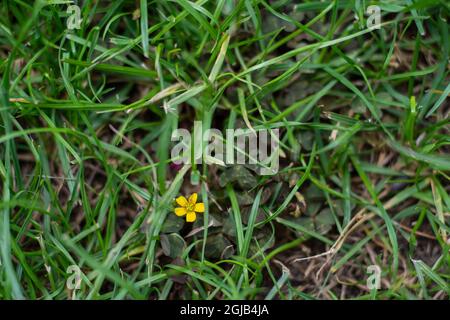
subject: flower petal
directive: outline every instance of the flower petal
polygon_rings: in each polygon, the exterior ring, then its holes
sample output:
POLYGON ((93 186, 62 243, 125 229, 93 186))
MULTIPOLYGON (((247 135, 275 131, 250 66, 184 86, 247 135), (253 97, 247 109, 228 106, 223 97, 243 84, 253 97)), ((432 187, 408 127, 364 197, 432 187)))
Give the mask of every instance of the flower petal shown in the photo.
POLYGON ((183 207, 178 207, 177 209, 176 207, 174 211, 177 216, 182 216, 186 215, 187 211, 187 209, 183 207))
POLYGON ((188 212, 186 217, 186 221, 189 222, 194 222, 196 219, 196 213, 194 212, 188 212))
POLYGON ((199 212, 201 213, 205 212, 205 208, 204 203, 200 203, 202 202, 195 204, 194 210, 195 212, 199 212))
POLYGON ((188 201, 187 200, 184 196, 181 196, 177 198, 176 201, 178 204, 179 205, 182 207, 186 207, 188 205, 188 201))
POLYGON ((189 198, 188 200, 190 205, 191 203, 192 205, 196 204, 198 196, 197 193, 193 193, 189 198))

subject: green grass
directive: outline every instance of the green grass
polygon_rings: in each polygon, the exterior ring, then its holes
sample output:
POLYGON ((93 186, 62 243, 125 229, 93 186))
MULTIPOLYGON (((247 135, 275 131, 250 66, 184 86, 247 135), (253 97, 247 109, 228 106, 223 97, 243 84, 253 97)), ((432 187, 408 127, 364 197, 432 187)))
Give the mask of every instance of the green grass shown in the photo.
POLYGON ((33 1, 10 0, 0 3, 0 299, 450 299, 450 145, 449 4, 443 0, 347 1, 235 0, 81 1, 81 29, 67 30, 67 7, 71 1, 33 1), (173 165, 171 157, 171 134, 175 128, 193 129, 194 121, 202 121, 204 130, 215 128, 225 133, 226 128, 280 129, 280 171, 272 176, 259 176, 249 166, 173 165), (175 198, 197 192, 206 209, 193 225, 174 215, 175 198), (381 6, 381 29, 366 29, 367 6, 381 6), (381 289, 371 290, 366 287, 369 265, 381 267, 381 289), (80 290, 68 289, 68 266, 77 265, 83 273, 80 290))

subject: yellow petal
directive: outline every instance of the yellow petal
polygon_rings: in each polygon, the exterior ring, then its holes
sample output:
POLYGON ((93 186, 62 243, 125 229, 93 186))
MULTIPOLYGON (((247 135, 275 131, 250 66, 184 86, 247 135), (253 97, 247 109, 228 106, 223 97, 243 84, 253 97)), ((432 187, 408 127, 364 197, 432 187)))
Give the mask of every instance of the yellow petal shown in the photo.
POLYGON ((186 221, 189 222, 194 222, 196 219, 196 213, 194 212, 188 212, 186 217, 186 221))
POLYGON ((189 204, 193 204, 192 205, 196 204, 197 200, 197 193, 193 193, 189 198, 189 204))
POLYGON ((177 198, 176 201, 178 204, 179 205, 182 207, 186 207, 188 205, 188 201, 187 200, 184 196, 181 196, 177 198))
POLYGON ((194 210, 195 212, 199 212, 201 213, 205 212, 205 207, 203 203, 198 203, 196 204, 195 205, 194 210))
POLYGON ((183 207, 178 207, 180 208, 175 208, 175 214, 178 216, 182 216, 186 215, 187 211, 187 209, 183 207))

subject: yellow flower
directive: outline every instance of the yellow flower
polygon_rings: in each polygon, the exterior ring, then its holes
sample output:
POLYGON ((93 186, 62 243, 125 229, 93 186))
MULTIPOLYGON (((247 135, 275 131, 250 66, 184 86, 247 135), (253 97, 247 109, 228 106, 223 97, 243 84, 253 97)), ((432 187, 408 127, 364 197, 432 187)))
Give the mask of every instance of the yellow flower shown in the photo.
POLYGON ((197 201, 197 193, 194 193, 187 199, 183 196, 178 197, 176 200, 177 204, 181 206, 176 208, 175 209, 175 214, 178 216, 185 216, 186 214, 186 221, 189 222, 194 222, 196 219, 196 212, 201 213, 205 212, 204 204, 200 202, 198 204, 197 201))

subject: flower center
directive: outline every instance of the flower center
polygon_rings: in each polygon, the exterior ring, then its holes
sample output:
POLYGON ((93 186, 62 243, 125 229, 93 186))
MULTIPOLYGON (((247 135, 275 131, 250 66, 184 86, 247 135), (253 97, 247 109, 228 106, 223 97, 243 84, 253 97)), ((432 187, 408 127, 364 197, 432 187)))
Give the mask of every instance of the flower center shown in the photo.
POLYGON ((188 209, 186 210, 190 212, 194 211, 195 204, 188 204, 186 208, 188 209))

